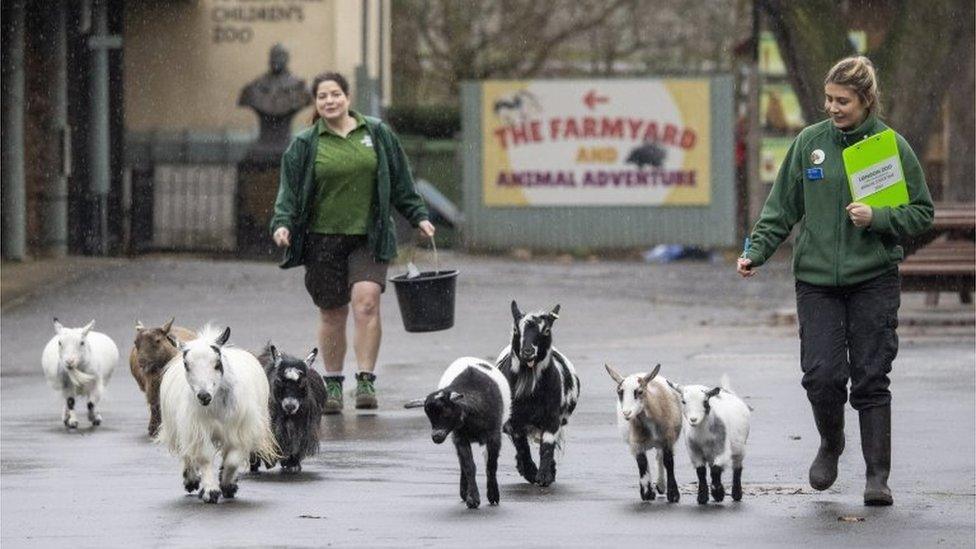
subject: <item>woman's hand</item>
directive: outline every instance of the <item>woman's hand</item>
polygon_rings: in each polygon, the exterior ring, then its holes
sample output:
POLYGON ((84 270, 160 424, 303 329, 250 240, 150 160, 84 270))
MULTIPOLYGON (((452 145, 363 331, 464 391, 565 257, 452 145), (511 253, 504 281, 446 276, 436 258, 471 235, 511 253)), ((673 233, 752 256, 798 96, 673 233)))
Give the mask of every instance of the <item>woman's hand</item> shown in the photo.
POLYGON ((433 238, 435 231, 435 227, 429 220, 424 220, 419 223, 418 228, 420 232, 429 238, 433 238))
POLYGON ((290 246, 290 230, 286 227, 279 227, 273 234, 273 239, 275 243, 278 247, 286 247, 290 246))
POLYGON ((744 278, 753 277, 757 272, 751 268, 752 263, 751 259, 745 258, 737 258, 737 273, 744 278))
POLYGON ((869 227, 873 217, 873 212, 871 207, 862 203, 857 202, 853 202, 846 207, 846 210, 853 224, 858 227, 869 227))

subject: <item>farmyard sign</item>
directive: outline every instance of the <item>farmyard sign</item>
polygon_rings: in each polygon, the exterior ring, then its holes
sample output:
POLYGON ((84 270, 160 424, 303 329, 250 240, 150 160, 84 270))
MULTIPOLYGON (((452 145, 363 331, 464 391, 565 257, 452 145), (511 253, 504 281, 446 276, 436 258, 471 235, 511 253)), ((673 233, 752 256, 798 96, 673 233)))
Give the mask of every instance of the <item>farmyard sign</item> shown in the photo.
POLYGON ((644 80, 487 81, 482 83, 483 202, 489 207, 656 205, 662 206, 709 205, 711 196, 710 81, 706 79, 650 79, 644 80))

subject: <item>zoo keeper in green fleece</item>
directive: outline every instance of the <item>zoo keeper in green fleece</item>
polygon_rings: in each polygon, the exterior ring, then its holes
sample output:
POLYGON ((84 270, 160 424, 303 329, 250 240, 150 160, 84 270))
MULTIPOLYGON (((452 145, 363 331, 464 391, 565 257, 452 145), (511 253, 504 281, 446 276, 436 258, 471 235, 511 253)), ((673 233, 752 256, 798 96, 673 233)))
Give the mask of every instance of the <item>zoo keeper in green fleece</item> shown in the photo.
POLYGON ((802 224, 793 252, 798 322, 800 327, 802 383, 810 402, 821 442, 808 474, 811 486, 819 491, 829 488, 836 480, 838 460, 845 447, 844 412, 850 379, 850 403, 858 411, 861 441, 866 468, 865 505, 892 505, 893 497, 887 484, 890 468, 890 408, 889 373, 898 349, 897 316, 900 300, 900 281, 897 265, 904 255, 898 240, 928 231, 933 220, 933 206, 920 164, 908 143, 897 134, 898 150, 909 195, 909 203, 895 207, 872 207, 852 200, 842 155, 843 149, 888 128, 877 117, 880 108, 878 84, 873 65, 865 56, 842 59, 828 73, 825 80, 825 110, 829 118, 802 130, 790 148, 736 270, 742 277, 750 277, 770 257, 798 222, 802 224))
POLYGON ((348 82, 340 73, 328 72, 315 77, 311 88, 316 106, 311 126, 295 136, 282 158, 279 188, 270 227, 276 244, 287 249, 282 268, 305 265, 305 286, 319 312, 318 340, 324 363, 327 398, 323 411, 332 415, 343 410, 343 365, 346 352, 346 322, 351 307, 356 331, 353 342, 357 365, 356 409, 373 409, 377 407, 374 373, 381 339, 380 296, 385 288, 388 264, 396 255, 396 240, 391 205, 426 236, 433 237, 435 230, 422 199, 415 190, 409 164, 395 134, 382 121, 350 111, 348 82))

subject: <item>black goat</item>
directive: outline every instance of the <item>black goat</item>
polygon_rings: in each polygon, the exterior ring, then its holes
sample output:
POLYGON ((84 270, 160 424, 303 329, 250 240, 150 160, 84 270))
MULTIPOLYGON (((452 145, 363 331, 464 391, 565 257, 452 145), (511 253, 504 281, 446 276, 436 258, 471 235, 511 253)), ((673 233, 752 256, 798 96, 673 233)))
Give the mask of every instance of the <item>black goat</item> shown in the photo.
POLYGON ((487 496, 490 505, 498 505, 499 493, 496 475, 502 428, 508 418, 510 407, 510 390, 507 382, 500 372, 486 361, 471 357, 463 357, 454 361, 443 374, 436 390, 423 399, 414 400, 406 404, 406 409, 423 406, 432 428, 432 441, 440 445, 450 433, 456 449, 460 467, 460 496, 468 508, 475 509, 481 504, 476 479, 476 466, 472 457, 471 443, 476 442, 487 447, 486 467, 487 477, 487 496))
MULTIPOLYGON (((280 463, 284 473, 296 473, 301 471, 301 460, 316 453, 319 445, 319 426, 326 397, 326 391, 322 376, 311 367, 317 355, 317 349, 313 349, 304 360, 280 352, 269 342, 258 359, 267 374, 271 390, 269 402, 272 429, 282 456, 280 463)), ((250 466, 252 472, 257 472, 260 462, 252 455, 250 466)), ((265 463, 267 468, 273 467, 275 463, 265 463)))
POLYGON ((511 438, 516 450, 517 470, 529 482, 548 487, 555 480, 556 468, 554 451, 563 441, 563 428, 576 407, 580 391, 580 383, 572 363, 552 345, 551 327, 558 317, 560 306, 556 305, 551 311, 523 314, 513 299, 511 306, 514 322, 512 342, 502 350, 496 361, 496 366, 509 382, 512 393, 512 410, 510 419, 503 429, 511 438), (532 460, 528 440, 529 435, 540 441, 539 468, 532 460))

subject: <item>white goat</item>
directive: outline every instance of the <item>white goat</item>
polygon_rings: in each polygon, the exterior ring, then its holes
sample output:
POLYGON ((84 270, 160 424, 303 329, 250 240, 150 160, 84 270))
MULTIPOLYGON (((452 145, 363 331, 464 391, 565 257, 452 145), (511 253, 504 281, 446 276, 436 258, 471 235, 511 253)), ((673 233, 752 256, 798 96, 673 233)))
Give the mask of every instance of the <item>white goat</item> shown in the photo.
POLYGON ((688 385, 680 386, 669 382, 670 386, 681 399, 683 415, 687 424, 686 441, 692 463, 696 469, 698 480, 698 504, 708 503, 708 484, 706 478, 706 465, 710 467, 711 479, 711 495, 716 502, 724 501, 725 491, 721 479, 722 471, 731 464, 733 470, 732 499, 740 502, 742 495, 741 480, 742 464, 750 428, 750 407, 731 391, 727 375, 723 375, 720 388, 701 385, 688 385))
POLYGON ((250 453, 271 462, 279 457, 270 426, 269 409, 269 386, 266 374, 257 359, 246 351, 224 345, 230 336, 230 327, 220 333, 209 325, 199 331, 197 339, 188 342, 172 341, 180 352, 168 363, 161 383, 160 402, 162 421, 157 441, 166 444, 172 453, 182 458, 184 487, 189 493, 197 490, 202 483, 201 497, 208 503, 216 503, 220 497, 234 498, 238 487, 235 481, 238 469, 247 465, 250 453), (219 481, 214 473, 214 459, 218 451, 222 453, 222 468, 219 481))
POLYGON ((88 419, 94 427, 101 424, 102 418, 96 407, 119 359, 119 352, 115 343, 105 334, 93 331, 94 319, 82 328, 66 328, 55 317, 53 321, 56 334, 46 345, 42 353, 42 367, 49 385, 55 390, 61 392, 66 402, 63 414, 64 425, 70 429, 78 428, 78 421, 74 413, 75 398, 83 396, 88 398, 88 419))
POLYGON ((650 374, 638 373, 623 377, 609 365, 605 365, 607 372, 617 383, 617 418, 619 431, 637 462, 640 479, 640 498, 646 501, 655 500, 654 487, 662 495, 666 490, 668 503, 679 502, 680 496, 674 474, 673 452, 681 431, 681 409, 677 398, 668 387, 666 378, 656 376, 661 368, 659 363, 650 374), (656 448, 658 475, 656 485, 652 487, 646 452, 656 448))

